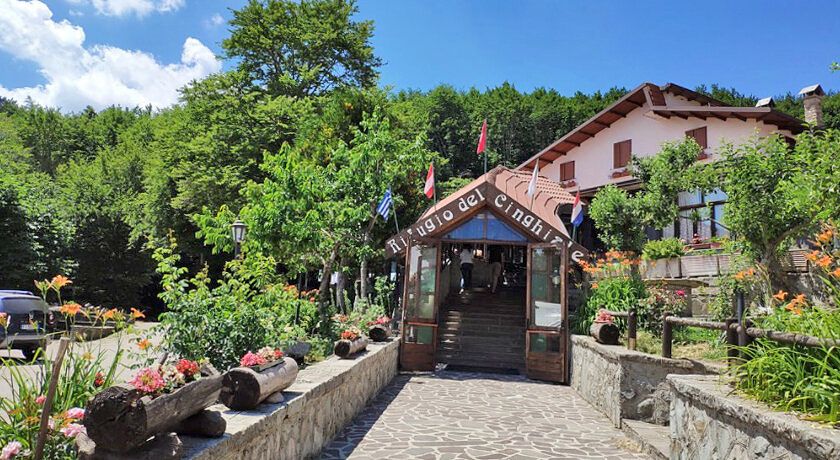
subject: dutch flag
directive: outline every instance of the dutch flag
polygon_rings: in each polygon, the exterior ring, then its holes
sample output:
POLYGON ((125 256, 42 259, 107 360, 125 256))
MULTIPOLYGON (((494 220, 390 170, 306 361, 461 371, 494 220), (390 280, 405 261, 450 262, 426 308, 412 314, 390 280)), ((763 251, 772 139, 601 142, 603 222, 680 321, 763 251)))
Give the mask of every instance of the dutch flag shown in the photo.
POLYGON ((574 201, 572 213, 571 218, 571 222, 574 227, 580 226, 583 221, 584 214, 582 204, 581 204, 579 191, 578 191, 574 201))
POLYGON ((383 217, 387 222, 388 218, 390 209, 392 205, 392 195, 390 186, 386 191, 383 197, 379 203, 377 207, 377 213, 383 217))

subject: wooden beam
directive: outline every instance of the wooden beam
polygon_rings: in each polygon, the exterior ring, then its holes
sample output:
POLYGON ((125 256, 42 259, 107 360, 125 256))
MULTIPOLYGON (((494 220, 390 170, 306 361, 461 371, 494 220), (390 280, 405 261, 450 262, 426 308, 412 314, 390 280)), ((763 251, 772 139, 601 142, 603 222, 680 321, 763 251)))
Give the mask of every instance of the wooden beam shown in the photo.
POLYGON ((659 111, 655 110, 654 113, 667 119, 670 119, 670 114, 664 113, 663 111, 659 111))
POLYGON ((609 113, 616 115, 622 118, 626 118, 627 114, 626 113, 622 113, 614 110, 609 110, 609 113))
POLYGON ((638 103, 629 99, 626 99, 626 100, 622 102, 626 102, 629 103, 637 107, 642 107, 643 104, 642 103, 638 103))
POLYGON ((597 120, 594 120, 590 123, 593 124, 602 126, 602 129, 605 129, 609 127, 611 125, 603 123, 597 120))
POLYGON ((723 116, 718 113, 714 112, 709 112, 709 116, 710 115, 720 120, 725 121, 726 119, 727 118, 723 116))
POLYGON ((578 147, 582 144, 569 140, 564 140, 563 143, 566 143, 571 144, 577 147, 578 147))
POLYGON ((687 120, 688 118, 689 117, 678 112, 672 112, 674 115, 680 118, 685 119, 687 120))
POLYGON ((739 114, 735 112, 731 112, 731 116, 740 120, 746 122, 747 119, 739 114))

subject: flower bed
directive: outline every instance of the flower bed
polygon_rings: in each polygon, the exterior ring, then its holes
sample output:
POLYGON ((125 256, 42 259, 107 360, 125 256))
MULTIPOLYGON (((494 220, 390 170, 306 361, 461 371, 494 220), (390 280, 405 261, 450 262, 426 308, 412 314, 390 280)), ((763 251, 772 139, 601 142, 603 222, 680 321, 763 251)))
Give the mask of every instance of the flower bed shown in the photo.
POLYGON ((178 425, 216 402, 220 394, 222 376, 208 367, 203 373, 199 371, 199 364, 193 361, 182 359, 173 364, 145 368, 138 371, 129 383, 112 386, 104 390, 91 399, 87 406, 87 416, 84 422, 88 436, 96 445, 98 449, 123 453, 140 447, 151 437, 159 433, 178 430, 178 425))

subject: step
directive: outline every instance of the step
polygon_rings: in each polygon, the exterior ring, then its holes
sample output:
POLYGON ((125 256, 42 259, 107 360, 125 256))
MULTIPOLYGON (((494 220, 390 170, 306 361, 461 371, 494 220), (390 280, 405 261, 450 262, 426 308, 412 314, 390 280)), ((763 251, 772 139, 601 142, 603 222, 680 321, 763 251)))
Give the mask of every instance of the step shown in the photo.
POLYGON ((670 457, 670 430, 668 426, 653 424, 637 420, 621 419, 622 429, 631 439, 640 444, 642 448, 642 452, 657 460, 668 460, 670 457))

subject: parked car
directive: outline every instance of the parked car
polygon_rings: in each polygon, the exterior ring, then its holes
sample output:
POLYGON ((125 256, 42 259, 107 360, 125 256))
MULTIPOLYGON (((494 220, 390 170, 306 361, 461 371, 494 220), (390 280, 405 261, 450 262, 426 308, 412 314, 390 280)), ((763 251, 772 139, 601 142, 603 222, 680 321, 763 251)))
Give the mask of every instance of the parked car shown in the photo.
POLYGON ((21 350, 27 360, 31 360, 36 356, 38 349, 45 349, 49 341, 49 332, 55 327, 55 317, 44 300, 28 291, 10 290, 0 290, 0 313, 6 313, 7 324, 5 328, 0 328, 0 349, 16 349, 21 350))

